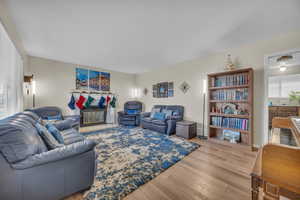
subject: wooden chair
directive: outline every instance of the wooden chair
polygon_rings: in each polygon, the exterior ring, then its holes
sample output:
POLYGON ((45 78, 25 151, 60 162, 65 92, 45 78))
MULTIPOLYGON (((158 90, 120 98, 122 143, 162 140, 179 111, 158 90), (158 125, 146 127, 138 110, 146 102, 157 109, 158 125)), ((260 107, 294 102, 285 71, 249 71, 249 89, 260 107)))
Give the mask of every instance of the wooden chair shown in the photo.
MULTIPOLYGON (((293 200, 300 200, 300 146, 295 147, 274 143, 279 141, 276 139, 272 138, 269 144, 265 145, 259 152, 252 174, 252 200, 257 200, 259 196, 259 187, 263 187, 263 200, 279 200, 281 195, 293 200)), ((300 132, 297 132, 298 127, 295 124, 291 118, 274 118, 272 124, 272 128, 287 128, 292 129, 293 135, 297 136, 300 132)), ((298 145, 297 137, 296 139, 298 145)))

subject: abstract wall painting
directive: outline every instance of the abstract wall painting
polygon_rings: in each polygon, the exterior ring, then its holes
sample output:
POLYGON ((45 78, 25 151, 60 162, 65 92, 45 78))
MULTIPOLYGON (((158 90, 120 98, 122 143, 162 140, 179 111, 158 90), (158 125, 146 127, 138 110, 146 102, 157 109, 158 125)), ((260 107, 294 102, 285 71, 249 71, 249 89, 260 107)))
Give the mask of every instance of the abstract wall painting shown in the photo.
POLYGON ((89 70, 80 68, 76 68, 76 89, 79 90, 87 90, 88 88, 88 82, 89 70))

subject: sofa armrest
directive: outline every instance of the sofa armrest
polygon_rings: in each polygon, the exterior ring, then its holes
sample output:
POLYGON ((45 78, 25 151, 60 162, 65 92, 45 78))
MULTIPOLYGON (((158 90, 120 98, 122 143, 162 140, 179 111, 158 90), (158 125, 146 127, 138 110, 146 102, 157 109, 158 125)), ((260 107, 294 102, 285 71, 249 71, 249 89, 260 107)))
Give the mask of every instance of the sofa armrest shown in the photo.
POLYGON ((46 152, 32 156, 20 162, 13 164, 12 165, 13 168, 19 170, 35 167, 36 166, 45 164, 58 161, 61 160, 84 153, 91 150, 96 146, 96 142, 92 140, 86 140, 79 142, 68 145, 46 152))
POLYGON ((122 116, 126 113, 123 111, 119 111, 118 114, 120 116, 122 116))
POLYGON ((171 116, 166 119, 168 120, 175 120, 177 122, 178 121, 182 121, 182 116, 171 116))
POLYGON ((151 116, 151 112, 145 112, 141 113, 141 118, 150 117, 151 116))

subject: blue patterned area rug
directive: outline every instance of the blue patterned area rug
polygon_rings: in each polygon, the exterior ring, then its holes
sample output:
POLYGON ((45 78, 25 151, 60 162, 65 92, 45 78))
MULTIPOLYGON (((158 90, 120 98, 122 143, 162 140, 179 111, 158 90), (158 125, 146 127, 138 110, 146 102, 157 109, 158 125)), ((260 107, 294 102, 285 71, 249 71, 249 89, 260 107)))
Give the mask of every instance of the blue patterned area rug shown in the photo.
POLYGON ((91 189, 84 194, 84 199, 89 200, 103 199, 112 200, 121 199, 131 192, 152 179, 168 168, 199 147, 199 145, 194 143, 189 142, 180 138, 170 137, 163 134, 152 131, 139 128, 132 128, 116 127, 93 132, 83 133, 87 138, 97 141, 96 151, 98 155, 97 164, 98 168, 94 184, 91 189))

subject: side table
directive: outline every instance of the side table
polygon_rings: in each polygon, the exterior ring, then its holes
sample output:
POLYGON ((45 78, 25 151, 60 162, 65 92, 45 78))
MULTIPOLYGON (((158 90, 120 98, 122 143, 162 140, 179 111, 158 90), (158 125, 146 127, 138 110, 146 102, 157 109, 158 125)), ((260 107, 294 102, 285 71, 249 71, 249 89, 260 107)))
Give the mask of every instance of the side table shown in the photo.
POLYGON ((197 133, 197 126, 196 122, 188 121, 183 120, 185 121, 180 121, 176 123, 176 136, 182 137, 186 139, 190 139, 196 137, 197 133))

